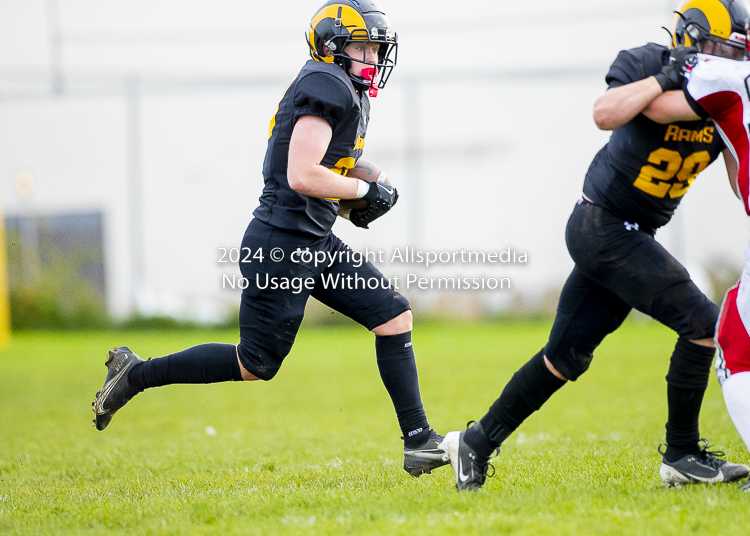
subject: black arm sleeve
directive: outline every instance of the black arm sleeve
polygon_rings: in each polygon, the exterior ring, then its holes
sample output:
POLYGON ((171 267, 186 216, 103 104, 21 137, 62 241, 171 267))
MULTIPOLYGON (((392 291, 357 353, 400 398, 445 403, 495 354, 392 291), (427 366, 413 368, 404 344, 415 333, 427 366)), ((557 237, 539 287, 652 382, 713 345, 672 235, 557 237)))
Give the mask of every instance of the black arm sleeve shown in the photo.
POLYGON ((294 104, 295 108, 293 122, 294 124, 302 115, 309 115, 320 117, 328 122, 334 131, 337 125, 350 111, 353 105, 353 101, 351 93, 345 85, 338 79, 328 74, 320 72, 314 72, 303 77, 297 84, 294 97, 294 104))

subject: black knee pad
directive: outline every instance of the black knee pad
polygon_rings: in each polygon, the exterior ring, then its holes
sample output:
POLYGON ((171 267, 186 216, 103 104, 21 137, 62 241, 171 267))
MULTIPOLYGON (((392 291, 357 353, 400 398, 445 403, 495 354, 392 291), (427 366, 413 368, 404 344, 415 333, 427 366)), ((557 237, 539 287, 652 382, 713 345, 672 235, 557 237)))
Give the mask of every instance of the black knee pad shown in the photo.
POLYGON ((666 379, 669 385, 685 389, 706 389, 711 371, 711 366, 715 352, 714 348, 697 345, 680 336, 670 360, 670 366, 666 379))
POLYGON ((256 345, 252 344, 242 339, 237 346, 237 354, 243 366, 247 371, 261 380, 268 381, 272 379, 278 372, 281 364, 285 356, 267 355, 268 351, 259 350, 256 345))
POLYGON ((594 357, 591 349, 582 347, 565 341, 561 341, 551 350, 549 343, 545 349, 545 354, 556 370, 562 374, 567 379, 571 381, 576 381, 589 367, 594 357))

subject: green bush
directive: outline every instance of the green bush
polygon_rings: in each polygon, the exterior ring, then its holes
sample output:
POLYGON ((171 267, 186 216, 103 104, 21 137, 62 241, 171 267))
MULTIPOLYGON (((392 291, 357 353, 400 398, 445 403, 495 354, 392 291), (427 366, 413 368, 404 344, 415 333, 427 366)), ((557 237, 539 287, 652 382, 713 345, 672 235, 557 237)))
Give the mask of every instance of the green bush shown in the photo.
POLYGON ((80 241, 74 246, 62 251, 41 224, 36 247, 23 247, 18 229, 10 228, 7 233, 11 318, 12 329, 62 329, 101 328, 110 325, 102 283, 90 274, 102 269, 102 244, 84 244, 80 241))

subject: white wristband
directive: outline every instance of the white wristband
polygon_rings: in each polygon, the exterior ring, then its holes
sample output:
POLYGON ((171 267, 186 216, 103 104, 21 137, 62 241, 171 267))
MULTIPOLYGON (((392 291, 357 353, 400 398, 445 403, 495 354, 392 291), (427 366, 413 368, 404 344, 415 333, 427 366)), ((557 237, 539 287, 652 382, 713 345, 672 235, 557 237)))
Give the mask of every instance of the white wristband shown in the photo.
POLYGON ((369 182, 366 181, 361 179, 357 179, 358 181, 358 185, 356 197, 358 199, 362 198, 366 195, 369 190, 369 182))

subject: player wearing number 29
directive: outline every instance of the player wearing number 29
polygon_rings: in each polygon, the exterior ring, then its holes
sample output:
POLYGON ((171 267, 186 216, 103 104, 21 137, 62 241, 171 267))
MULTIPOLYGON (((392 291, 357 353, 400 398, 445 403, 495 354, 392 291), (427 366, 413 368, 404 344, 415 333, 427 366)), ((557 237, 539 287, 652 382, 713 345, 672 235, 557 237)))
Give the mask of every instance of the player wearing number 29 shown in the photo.
MULTIPOLYGON (((746 213, 750 214, 750 86, 750 66, 747 34, 737 34, 737 53, 726 59, 699 54, 697 64, 689 74, 689 81, 683 94, 679 93, 662 96, 653 103, 664 121, 677 120, 694 120, 710 116, 714 120, 721 135, 738 164, 738 174, 730 177, 733 189, 744 205, 746 213)), ((718 351, 716 369, 728 411, 732 420, 749 450, 750 448, 750 245, 745 252, 745 265, 738 283, 728 291, 722 305, 716 336, 718 351)), ((750 480, 741 487, 745 491, 750 491, 750 480)))
POLYGON ((248 283, 242 295, 239 318, 240 344, 206 344, 145 362, 124 346, 110 352, 106 380, 94 403, 96 428, 103 431, 113 416, 130 398, 147 388, 176 383, 207 383, 236 380, 272 380, 293 344, 310 295, 358 322, 374 333, 377 361, 382 379, 394 405, 404 440, 404 470, 417 477, 447 463, 437 446, 443 438, 430 428, 422 405, 411 338, 412 317, 408 300, 393 290, 380 272, 370 262, 361 262, 331 230, 340 208, 338 199, 363 199, 367 204, 346 214, 353 224, 365 228, 394 205, 398 196, 396 189, 380 181, 369 182, 345 176, 361 157, 369 118, 369 97, 384 87, 396 62, 397 39, 384 13, 375 2, 368 0, 329 0, 313 16, 307 37, 311 58, 288 87, 271 122, 268 146, 263 168, 265 188, 243 239, 241 270, 248 283), (273 289, 265 282, 276 281, 313 281, 312 286, 273 289), (381 282, 376 288, 343 284, 356 279, 381 282), (331 265, 315 265, 316 252, 336 260, 331 265), (339 277, 339 286, 323 284, 339 277), (299 256, 299 251, 310 251, 310 257, 299 256))
POLYGON ((667 374, 668 421, 660 474, 667 487, 696 481, 717 482, 736 480, 748 474, 746 466, 729 463, 700 443, 699 414, 715 351, 713 339, 719 309, 692 282, 685 268, 653 238, 657 229, 667 223, 697 175, 723 152, 729 175, 734 176, 737 169, 712 120, 698 116, 689 121, 661 122, 651 104, 665 92, 679 95, 692 52, 685 45, 695 44, 715 56, 745 54, 735 47, 750 17, 747 7, 733 0, 690 0, 681 7, 676 16, 672 49, 654 44, 620 52, 605 78, 610 88, 594 105, 594 118, 598 128, 614 131, 608 143, 596 155, 585 178, 582 197, 575 206, 566 228, 566 242, 575 266, 563 288, 548 344, 514 375, 481 421, 464 432, 449 432, 442 445, 456 472, 458 489, 477 489, 483 485, 490 455, 523 422, 569 380, 573 382, 589 368, 596 348, 608 334, 617 329, 634 307, 674 330, 678 336, 667 374))

